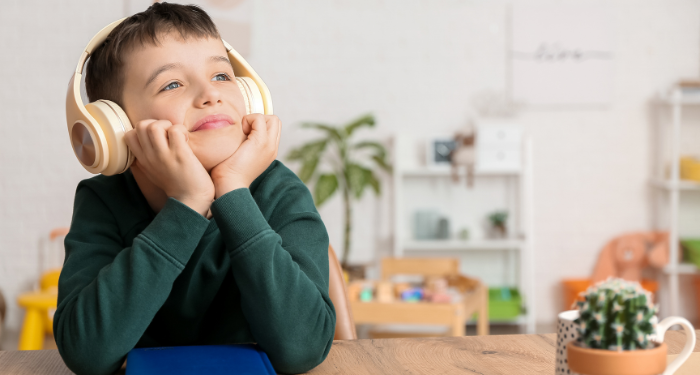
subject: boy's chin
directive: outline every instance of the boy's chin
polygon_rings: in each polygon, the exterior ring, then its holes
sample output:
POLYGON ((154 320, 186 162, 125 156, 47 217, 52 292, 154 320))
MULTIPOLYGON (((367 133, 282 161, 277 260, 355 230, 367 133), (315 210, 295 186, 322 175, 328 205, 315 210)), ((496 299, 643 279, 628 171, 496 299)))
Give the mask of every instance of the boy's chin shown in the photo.
POLYGON ((202 152, 195 152, 195 155, 206 170, 210 173, 212 169, 230 157, 237 150, 238 146, 236 145, 235 147, 217 148, 212 147, 208 149, 203 149, 202 152))
POLYGON ((243 141, 245 137, 242 132, 229 131, 227 132, 207 131, 208 137, 195 137, 191 132, 189 144, 195 155, 209 173, 217 165, 229 158, 238 148, 243 141), (215 135, 214 133, 220 133, 215 135))

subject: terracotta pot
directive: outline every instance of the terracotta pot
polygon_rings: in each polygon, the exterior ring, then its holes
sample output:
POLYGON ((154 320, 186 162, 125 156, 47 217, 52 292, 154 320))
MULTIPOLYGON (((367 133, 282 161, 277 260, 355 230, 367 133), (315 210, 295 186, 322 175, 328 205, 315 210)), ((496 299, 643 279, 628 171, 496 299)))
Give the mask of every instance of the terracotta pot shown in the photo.
POLYGON ((660 344, 656 343, 653 349, 630 350, 620 352, 611 350, 582 348, 576 343, 572 342, 567 346, 568 362, 569 369, 574 372, 586 375, 657 375, 665 372, 667 363, 667 346, 663 343, 660 344))

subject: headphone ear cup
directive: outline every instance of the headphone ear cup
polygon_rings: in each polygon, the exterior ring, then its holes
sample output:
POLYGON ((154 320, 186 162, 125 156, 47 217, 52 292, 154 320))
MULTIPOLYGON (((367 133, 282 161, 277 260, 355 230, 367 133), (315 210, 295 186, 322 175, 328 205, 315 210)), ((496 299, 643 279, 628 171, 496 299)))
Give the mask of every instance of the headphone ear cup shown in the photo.
POLYGON ((88 112, 96 120, 103 132, 107 146, 103 153, 107 153, 109 162, 100 173, 109 176, 125 172, 130 166, 134 159, 133 155, 127 146, 124 138, 125 134, 133 128, 125 112, 116 103, 106 100, 100 100, 87 104, 85 107, 88 112))
POLYGON ((246 106, 246 114, 257 113, 265 114, 265 111, 263 101, 263 97, 255 81, 248 77, 243 76, 241 77, 236 77, 236 81, 240 90, 241 90, 246 106))

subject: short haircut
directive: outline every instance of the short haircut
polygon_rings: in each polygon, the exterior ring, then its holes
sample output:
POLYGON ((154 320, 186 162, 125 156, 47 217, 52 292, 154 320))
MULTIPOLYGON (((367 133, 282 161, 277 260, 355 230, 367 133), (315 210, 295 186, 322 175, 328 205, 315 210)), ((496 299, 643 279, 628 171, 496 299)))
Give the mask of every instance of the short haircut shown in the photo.
POLYGON ((125 78, 123 68, 125 54, 138 46, 143 46, 147 44, 159 45, 159 38, 172 31, 177 31, 184 40, 191 37, 200 38, 220 38, 217 28, 205 11, 194 5, 182 5, 163 2, 153 4, 146 10, 129 17, 111 31, 104 43, 95 49, 91 55, 86 65, 85 80, 86 90, 90 103, 99 99, 104 99, 112 101, 123 107, 122 95, 125 78))

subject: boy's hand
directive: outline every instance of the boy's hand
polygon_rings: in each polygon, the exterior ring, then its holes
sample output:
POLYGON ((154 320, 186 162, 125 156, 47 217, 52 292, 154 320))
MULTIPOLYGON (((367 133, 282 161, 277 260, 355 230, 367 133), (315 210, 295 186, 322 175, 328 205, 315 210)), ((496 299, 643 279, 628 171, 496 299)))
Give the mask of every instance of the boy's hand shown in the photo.
POLYGON ((247 138, 241 144, 234 154, 213 168, 211 172, 211 177, 214 183, 216 198, 238 188, 248 188, 253 181, 268 168, 277 156, 281 127, 281 123, 278 117, 273 115, 252 114, 242 117, 242 129, 247 138))
POLYGON ((126 143, 134 154, 139 168, 144 171, 146 175, 152 183, 164 191, 167 196, 174 198, 206 217, 209 208, 214 198, 214 186, 210 176, 192 151, 188 144, 189 135, 187 129, 182 125, 173 125, 167 120, 150 120, 139 121, 132 131, 125 133, 126 143))

